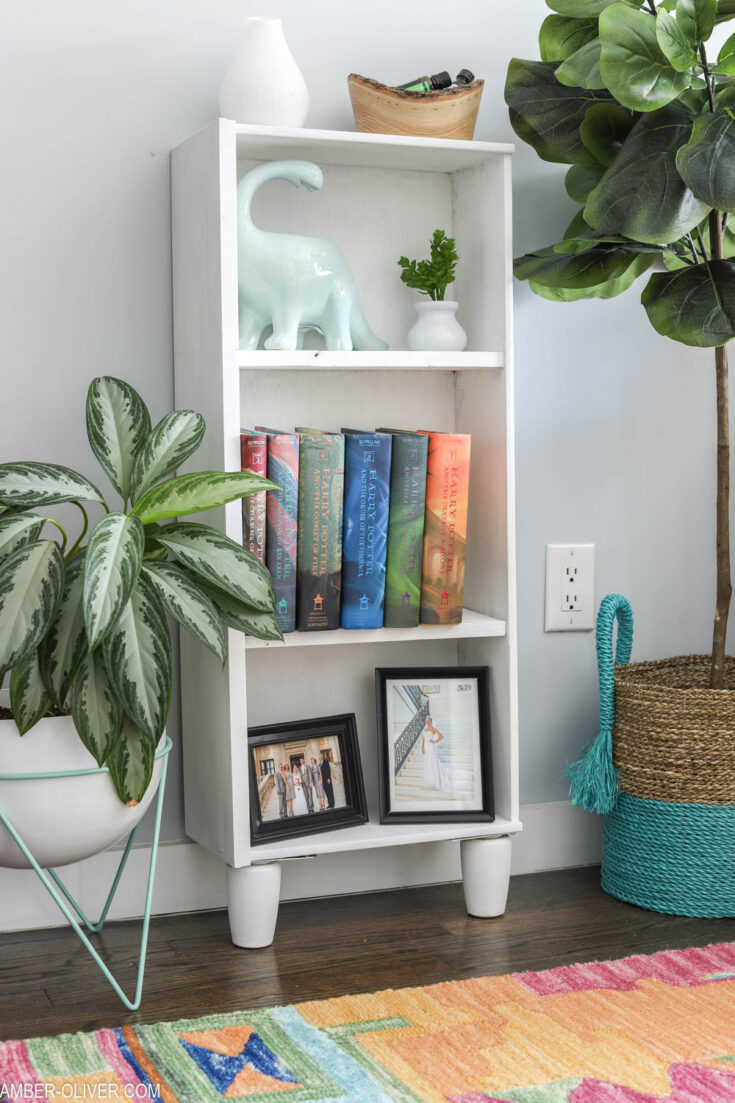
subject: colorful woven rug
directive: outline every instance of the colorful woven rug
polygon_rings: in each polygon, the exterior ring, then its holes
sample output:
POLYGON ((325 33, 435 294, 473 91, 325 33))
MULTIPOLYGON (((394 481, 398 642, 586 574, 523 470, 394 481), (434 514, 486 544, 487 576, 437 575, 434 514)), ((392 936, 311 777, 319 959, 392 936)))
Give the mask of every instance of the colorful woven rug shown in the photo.
POLYGON ((67 1100, 159 1099, 167 1103, 219 1103, 223 1100, 256 1100, 260 1103, 391 1103, 499 1103, 722 1103, 735 1101, 735 943, 668 952, 613 961, 455 982, 197 1019, 0 1044, 0 1098, 67 1100))

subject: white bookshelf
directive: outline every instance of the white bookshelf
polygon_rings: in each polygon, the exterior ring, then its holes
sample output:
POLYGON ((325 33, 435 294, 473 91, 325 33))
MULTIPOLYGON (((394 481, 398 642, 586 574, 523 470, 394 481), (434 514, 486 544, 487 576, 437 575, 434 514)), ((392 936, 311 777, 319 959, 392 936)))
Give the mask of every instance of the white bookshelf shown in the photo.
MULTIPOLYGON (((288 634, 284 643, 268 643, 229 632, 230 654, 225 670, 184 633, 180 642, 186 832, 227 864, 231 923, 236 943, 252 946, 269 942, 277 913, 279 861, 421 843, 459 841, 469 908, 478 910, 476 889, 492 884, 496 902, 484 914, 502 912, 507 891, 510 837, 519 830, 514 512, 512 305, 510 178, 511 145, 246 126, 220 119, 176 149, 172 156, 175 388, 176 405, 202 411, 208 428, 196 466, 238 470, 240 424, 315 424, 334 431, 347 424, 429 428, 473 434, 464 617, 457 626, 288 634), (454 665, 489 665, 491 672, 491 736, 496 816, 494 823, 385 825, 379 823, 374 667, 454 665), (317 162, 324 171, 324 188, 312 194, 277 181, 257 193, 252 216, 263 228, 312 234, 336 240, 349 262, 369 325, 390 344, 386 352, 238 350, 236 190, 237 180, 258 161, 297 157, 317 162), (253 846, 250 838, 247 727, 343 712, 355 712, 371 822, 360 826, 253 846), (422 255, 436 226, 456 237, 461 258, 454 293, 469 340, 465 353, 427 353, 404 350, 405 336, 413 322, 415 294, 400 283, 397 256, 422 255)), ((235 503, 206 517, 238 542, 242 537, 240 503, 235 503)))

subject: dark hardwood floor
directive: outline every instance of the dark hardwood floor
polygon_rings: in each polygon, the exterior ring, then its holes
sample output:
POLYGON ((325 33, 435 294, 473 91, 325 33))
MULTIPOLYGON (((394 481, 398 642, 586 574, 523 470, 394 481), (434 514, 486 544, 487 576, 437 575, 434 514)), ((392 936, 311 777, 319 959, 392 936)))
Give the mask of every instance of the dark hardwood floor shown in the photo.
MULTIPOLYGON (((427 984, 473 976, 552 967, 562 964, 735 940, 735 920, 701 920, 661 916, 616 901, 601 892, 597 867, 514 877, 506 916, 493 920, 471 919, 464 911, 460 884, 284 904, 281 910, 275 943, 267 950, 240 951, 230 943, 226 912, 215 912, 157 918, 152 921, 143 1005, 139 1012, 127 1014, 72 933, 62 928, 0 936, 0 1038, 18 1038, 185 1017, 396 987, 427 984)), ((98 941, 125 990, 133 989, 140 923, 112 923, 98 941)))

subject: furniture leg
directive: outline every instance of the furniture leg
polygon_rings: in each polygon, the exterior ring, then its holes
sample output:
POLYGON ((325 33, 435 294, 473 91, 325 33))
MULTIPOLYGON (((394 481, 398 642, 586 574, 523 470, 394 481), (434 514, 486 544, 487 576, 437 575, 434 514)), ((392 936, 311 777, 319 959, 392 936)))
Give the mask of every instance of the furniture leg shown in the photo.
POLYGON ((279 862, 237 868, 227 867, 227 888, 229 917, 232 941, 235 945, 245 948, 262 948, 271 944, 274 937, 280 897, 281 867, 279 862))
POLYGON ((495 838, 462 840, 460 844, 462 874, 466 908, 469 915, 484 918, 495 917, 504 914, 508 895, 511 864, 511 840, 507 835, 495 838))

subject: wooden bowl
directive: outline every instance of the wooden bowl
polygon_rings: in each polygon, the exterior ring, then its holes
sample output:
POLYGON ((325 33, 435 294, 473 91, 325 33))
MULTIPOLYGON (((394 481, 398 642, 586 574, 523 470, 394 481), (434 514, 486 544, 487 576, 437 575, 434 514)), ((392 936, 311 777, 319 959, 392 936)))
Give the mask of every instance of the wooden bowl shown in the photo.
POLYGON ((464 86, 454 86, 445 90, 426 92, 413 92, 390 87, 372 79, 351 73, 348 77, 348 87, 357 129, 362 132, 406 135, 469 140, 473 138, 477 114, 484 84, 481 79, 464 86))

